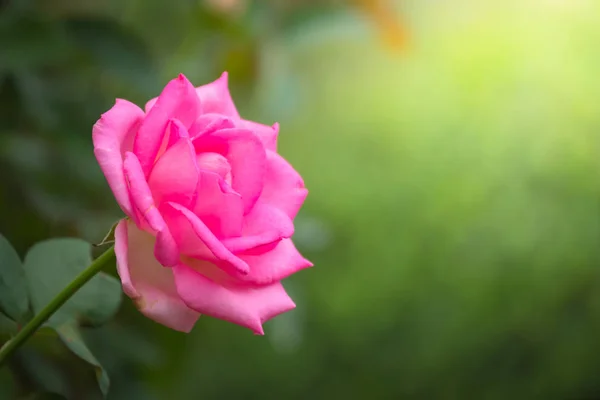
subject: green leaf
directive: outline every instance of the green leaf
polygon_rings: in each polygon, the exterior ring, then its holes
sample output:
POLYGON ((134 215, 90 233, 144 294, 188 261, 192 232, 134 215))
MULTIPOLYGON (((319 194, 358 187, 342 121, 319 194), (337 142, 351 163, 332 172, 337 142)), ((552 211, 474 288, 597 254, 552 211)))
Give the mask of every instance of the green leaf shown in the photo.
POLYGON ((87 347, 79 330, 79 329, 75 323, 66 323, 55 328, 60 338, 71 351, 83 360, 87 362, 94 367, 97 379, 100 389, 105 396, 108 391, 110 382, 108 375, 99 362, 87 347))
MULTIPOLYGON (((31 295, 32 306, 36 313, 40 310, 63 289, 82 271, 92 262, 90 244, 80 239, 63 238, 44 241, 37 244, 30 249, 25 258, 24 267, 31 295)), ((121 287, 119 282, 114 278, 102 272, 93 278, 70 299, 50 320, 51 326, 56 326, 72 320, 87 324, 100 325, 108 321, 117 311, 121 302, 121 287)))
MULTIPOLYGON (((109 385, 109 379, 106 372, 86 345, 79 330, 78 323, 98 325, 108 321, 119 308, 121 300, 121 290, 120 283, 114 278, 101 272, 88 282, 51 317, 48 323, 57 333, 66 346, 76 355, 91 365, 95 370, 98 383, 102 393, 106 395, 109 385)), ((91 251, 91 245, 83 240, 66 238, 49 240, 38 243, 30 249, 25 258, 24 267, 31 295, 32 306, 35 312, 39 311, 61 291, 71 283, 75 277, 92 262, 91 251)))
POLYGON ((27 285, 21 261, 17 253, 9 242, 4 236, 0 235, 0 311, 4 312, 6 315, 15 321, 24 322, 29 309, 29 303, 27 285))
POLYGON ((43 334, 36 333, 33 339, 36 343, 29 348, 24 348, 19 352, 18 363, 22 370, 21 374, 31 380, 32 386, 42 393, 35 393, 38 395, 49 393, 67 396, 70 391, 70 381, 73 377, 66 374, 64 369, 55 361, 51 355, 57 350, 64 350, 64 345, 56 346, 61 343, 57 332, 49 328, 45 328, 43 334))
POLYGON ((8 334, 9 335, 14 335, 17 331, 17 324, 9 318, 4 315, 0 312, 0 343, 2 342, 2 338, 8 334))

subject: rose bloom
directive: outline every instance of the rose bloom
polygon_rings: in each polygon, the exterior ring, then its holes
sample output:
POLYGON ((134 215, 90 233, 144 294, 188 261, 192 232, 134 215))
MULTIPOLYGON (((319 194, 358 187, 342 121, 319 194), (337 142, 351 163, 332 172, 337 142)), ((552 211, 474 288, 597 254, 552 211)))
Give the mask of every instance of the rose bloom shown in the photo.
POLYGON ((312 264, 301 256, 290 239, 294 232, 293 220, 308 194, 302 178, 276 150, 279 125, 267 126, 241 118, 230 96, 226 72, 214 82, 196 88, 182 75, 168 83, 158 98, 150 100, 143 110, 129 101, 118 99, 113 107, 100 118, 93 128, 94 153, 119 205, 127 217, 118 223, 115 233, 115 247, 117 266, 124 292, 133 299, 138 309, 148 317, 173 329, 189 332, 201 314, 229 321, 246 327, 263 335, 262 323, 296 306, 279 282, 284 278, 312 264))

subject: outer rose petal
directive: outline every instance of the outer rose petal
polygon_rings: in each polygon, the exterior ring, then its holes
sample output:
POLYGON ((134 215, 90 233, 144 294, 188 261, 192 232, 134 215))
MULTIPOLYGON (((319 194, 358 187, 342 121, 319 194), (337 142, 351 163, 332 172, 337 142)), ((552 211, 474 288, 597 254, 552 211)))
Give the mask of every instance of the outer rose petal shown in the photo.
POLYGON ((150 235, 138 229, 133 223, 121 219, 115 231, 115 250, 117 261, 117 270, 121 279, 124 292, 133 299, 137 307, 143 314, 159 323, 176 330, 188 332, 192 329, 200 314, 191 309, 180 299, 175 286, 172 269, 161 266, 151 254, 155 239, 150 235))
POLYGON ((183 137, 170 147, 157 161, 148 179, 148 184, 152 192, 153 197, 156 204, 160 204, 165 201, 173 201, 181 204, 187 207, 195 200, 196 189, 198 185, 199 177, 199 172, 196 160, 196 155, 193 146, 188 138, 183 137))
POLYGON ((133 153, 128 152, 125 157, 124 168, 126 179, 129 185, 133 208, 139 214, 139 218, 142 222, 141 227, 149 230, 156 234, 157 240, 154 254, 161 264, 168 266, 173 266, 179 261, 179 254, 176 243, 169 230, 163 218, 156 207, 149 187, 145 179, 139 162, 133 153))
POLYGON ((276 244, 273 248, 262 249, 261 247, 237 255, 250 266, 250 273, 244 277, 240 277, 243 281, 261 285, 277 282, 303 269, 314 266, 311 262, 303 258, 294 245, 291 239, 283 239, 276 244))
POLYGON ((195 94, 194 88, 184 75, 180 74, 179 77, 169 82, 158 98, 155 105, 151 108, 141 125, 134 142, 133 152, 138 158, 146 177, 149 175, 163 142, 167 127, 170 119, 178 119, 186 128, 190 127, 200 113, 200 102, 198 98, 195 94))
POLYGON ((294 303, 287 294, 281 283, 277 282, 270 285, 253 287, 228 285, 221 286, 190 267, 181 264, 173 268, 175 279, 175 284, 180 297, 189 307, 203 314, 228 321, 248 328, 260 335, 264 334, 262 324, 272 318, 295 307, 294 303))
POLYGON ((294 219, 302 205, 308 193, 302 178, 288 162, 278 154, 267 150, 267 164, 264 187, 259 201, 276 207, 283 211, 292 219, 294 219))
POLYGON ((158 97, 156 97, 148 101, 145 105, 144 110, 146 114, 151 110, 156 103, 158 99, 158 97))
POLYGON ((223 239, 223 243, 228 249, 234 253, 243 252, 261 246, 275 242, 285 238, 290 238, 294 232, 294 226, 292 221, 284 212, 272 206, 258 203, 245 218, 242 230, 242 234, 238 237, 223 239))
POLYGON ((196 92, 202 104, 202 110, 203 114, 208 113, 214 113, 236 118, 239 118, 239 114, 231 97, 228 87, 228 75, 226 71, 216 80, 208 84, 196 88, 196 92))
POLYGON ((129 151, 133 137, 144 116, 143 111, 135 105, 125 100, 117 99, 115 104, 108 112, 104 113, 94 126, 92 136, 94 147, 94 153, 100 166, 117 201, 124 213, 131 217, 135 217, 132 209, 128 191, 123 172, 123 155, 125 151, 129 151))
POLYGON ((218 153, 224 156, 232 167, 232 188, 241 195, 244 203, 244 212, 248 213, 252 208, 261 194, 265 177, 266 163, 266 155, 264 147, 256 135, 249 130, 233 128, 203 134, 197 137, 193 141, 197 154, 204 152, 218 153))
POLYGON ((249 269, 248 265, 233 254, 219 241, 205 224, 190 210, 176 203, 164 203, 161 210, 178 247, 179 252, 183 255, 197 258, 212 262, 224 270, 236 274, 247 274, 249 269))

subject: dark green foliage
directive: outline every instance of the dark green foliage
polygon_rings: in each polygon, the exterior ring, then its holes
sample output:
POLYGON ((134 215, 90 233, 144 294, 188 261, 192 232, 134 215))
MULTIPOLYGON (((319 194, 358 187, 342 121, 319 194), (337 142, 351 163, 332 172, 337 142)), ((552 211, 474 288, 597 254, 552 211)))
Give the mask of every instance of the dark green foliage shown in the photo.
MULTIPOLYGON (((29 301, 26 281, 21 262, 17 253, 7 239, 0 235, 0 314, 4 313, 7 318, 23 323, 29 311, 29 301)), ((0 318, 4 318, 1 314, 0 318)))

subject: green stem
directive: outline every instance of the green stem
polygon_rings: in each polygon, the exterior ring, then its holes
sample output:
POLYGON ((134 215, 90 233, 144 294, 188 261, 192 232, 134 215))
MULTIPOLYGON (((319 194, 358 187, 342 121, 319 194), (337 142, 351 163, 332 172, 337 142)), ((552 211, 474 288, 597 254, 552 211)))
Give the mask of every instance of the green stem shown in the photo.
POLYGON ((16 336, 4 344, 0 351, 0 367, 4 364, 11 355, 17 349, 43 325, 49 318, 85 284, 105 267, 107 263, 111 261, 115 255, 113 246, 96 259, 69 284, 19 331, 16 336))

